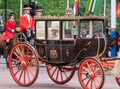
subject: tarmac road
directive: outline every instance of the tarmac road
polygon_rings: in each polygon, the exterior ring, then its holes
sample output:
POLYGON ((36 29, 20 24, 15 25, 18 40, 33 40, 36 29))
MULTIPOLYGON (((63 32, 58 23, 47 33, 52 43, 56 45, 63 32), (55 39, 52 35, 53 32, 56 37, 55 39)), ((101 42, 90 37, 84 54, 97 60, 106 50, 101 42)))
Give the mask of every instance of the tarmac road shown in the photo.
MULTIPOLYGON (((53 82, 52 81, 49 77, 48 75, 45 67, 40 67, 39 75, 37 79, 34 84, 28 87, 23 87, 19 85, 14 81, 9 72, 9 69, 5 67, 7 66, 5 64, 1 64, 0 62, 0 89, 82 89, 81 85, 79 83, 77 72, 76 70, 76 72, 72 79, 67 83, 63 85, 60 85, 56 84, 53 82)), ((116 82, 114 76, 109 73, 106 73, 105 77, 105 81, 104 85, 102 89, 120 89, 120 88, 116 82)))

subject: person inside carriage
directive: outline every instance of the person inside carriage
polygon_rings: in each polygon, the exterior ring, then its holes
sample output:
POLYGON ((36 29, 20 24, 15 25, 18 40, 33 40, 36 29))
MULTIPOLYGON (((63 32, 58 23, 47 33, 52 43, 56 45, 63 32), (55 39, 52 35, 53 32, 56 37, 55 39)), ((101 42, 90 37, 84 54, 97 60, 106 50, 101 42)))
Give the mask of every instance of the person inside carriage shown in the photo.
POLYGON ((7 20, 6 25, 6 29, 4 34, 2 38, 3 41, 6 41, 6 49, 8 47, 10 40, 14 39, 14 35, 16 28, 16 23, 14 19, 14 13, 12 11, 9 16, 10 18, 7 20))
POLYGON ((34 19, 30 14, 30 10, 32 9, 29 4, 25 4, 23 10, 24 10, 24 14, 21 16, 19 21, 20 25, 20 31, 23 32, 26 37, 26 40, 30 42, 30 41, 32 38, 33 34, 35 34, 34 29, 35 31, 34 23, 35 23, 34 19))

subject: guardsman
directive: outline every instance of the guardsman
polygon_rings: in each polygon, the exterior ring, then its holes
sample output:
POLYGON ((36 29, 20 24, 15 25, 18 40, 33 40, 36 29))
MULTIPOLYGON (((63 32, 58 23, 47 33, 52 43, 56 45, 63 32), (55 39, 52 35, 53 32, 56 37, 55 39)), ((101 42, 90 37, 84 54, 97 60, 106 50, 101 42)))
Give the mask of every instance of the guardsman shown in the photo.
POLYGON ((32 8, 31 9, 30 5, 25 4, 23 10, 24 10, 24 14, 20 17, 20 31, 22 31, 26 36, 28 41, 30 41, 31 36, 32 38, 32 32, 33 34, 35 29, 34 24, 35 22, 33 17, 31 16, 30 15, 30 11, 32 8))

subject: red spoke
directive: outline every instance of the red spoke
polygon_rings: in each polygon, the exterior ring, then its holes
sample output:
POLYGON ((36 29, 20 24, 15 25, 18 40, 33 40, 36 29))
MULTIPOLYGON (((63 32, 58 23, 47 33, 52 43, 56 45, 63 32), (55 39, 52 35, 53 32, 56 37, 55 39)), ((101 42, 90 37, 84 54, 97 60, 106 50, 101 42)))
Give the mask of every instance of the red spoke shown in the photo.
POLYGON ((21 62, 15 59, 12 59, 11 62, 21 62))
POLYGON ((58 69, 56 79, 57 80, 58 80, 59 72, 59 67, 58 69))
POLYGON ((49 71, 50 69, 54 67, 51 66, 46 67, 48 68, 49 71))
POLYGON ((93 70, 93 73, 95 68, 97 68, 93 65, 95 64, 91 62, 90 67, 92 72, 93 70))
POLYGON ((89 83, 91 79, 89 78, 85 86, 86 86, 86 88, 89 83))
POLYGON ((25 55, 30 55, 28 54, 32 51, 31 50, 27 48, 27 53, 26 51, 27 54, 25 55))
POLYGON ((87 79, 89 78, 86 77, 82 79, 82 82, 86 80, 87 79))
POLYGON ((87 73, 89 73, 89 69, 84 66, 83 65, 83 70, 87 71, 87 73))
POLYGON ((19 78, 19 82, 20 80, 24 69, 22 68, 19 78))
POLYGON ((18 55, 14 50, 14 55, 18 57, 16 58, 19 58, 22 62, 22 58, 21 57, 23 56, 18 55))
POLYGON ((26 82, 26 69, 24 69, 24 85, 26 82))
POLYGON ((12 66, 11 69, 17 68, 16 64, 15 66, 12 66))
POLYGON ((66 77, 67 79, 68 77, 66 73, 67 72, 63 72, 66 77))
POLYGON ((36 66, 29 66, 31 69, 36 71, 37 67, 36 69, 36 66))
MULTIPOLYGON (((93 72, 96 70, 97 66, 94 66, 93 72)), ((94 65, 95 65, 95 64, 94 63, 94 65)))
POLYGON ((83 71, 79 74, 84 74, 89 73, 87 71, 83 71))
POLYGON ((97 88, 96 84, 97 86, 96 82, 97 83, 95 79, 93 80, 95 88, 97 88))
POLYGON ((91 79, 91 89, 94 89, 92 88, 93 86, 93 79, 91 79))
POLYGON ((96 74, 101 72, 101 69, 97 70, 94 72, 96 74))
POLYGON ((100 76, 96 76, 101 78, 99 79, 98 78, 94 79, 97 81, 95 82, 100 82, 100 79, 102 79, 102 77, 100 76))
POLYGON ((89 72, 91 71, 91 69, 89 63, 87 61, 86 65, 87 64, 89 72))
POLYGON ((51 76, 53 76, 57 69, 57 67, 56 67, 51 76))
POLYGON ((19 56, 23 58, 24 55, 21 50, 21 46, 17 48, 16 47, 15 51, 18 55, 19 53, 19 56))
POLYGON ((61 81, 63 81, 63 77, 62 72, 61 70, 61 81))
POLYGON ((26 71, 27 72, 28 80, 29 81, 30 81, 30 77, 28 69, 29 70, 28 68, 26 71))
POLYGON ((21 72, 19 71, 23 68, 20 68, 19 70, 15 72, 14 76, 19 72, 21 72))
POLYGON ((32 73, 29 67, 29 71, 32 76, 34 76, 33 71, 32 73))
POLYGON ((22 46, 22 53, 25 54, 25 50, 23 49, 26 47, 22 46))

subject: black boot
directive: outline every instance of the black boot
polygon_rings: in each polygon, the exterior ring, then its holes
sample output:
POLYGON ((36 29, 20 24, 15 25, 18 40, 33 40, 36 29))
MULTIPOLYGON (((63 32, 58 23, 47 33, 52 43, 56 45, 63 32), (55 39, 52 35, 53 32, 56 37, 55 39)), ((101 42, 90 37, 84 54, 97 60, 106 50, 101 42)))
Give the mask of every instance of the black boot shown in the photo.
POLYGON ((9 47, 9 42, 6 42, 6 49, 10 48, 9 47))

